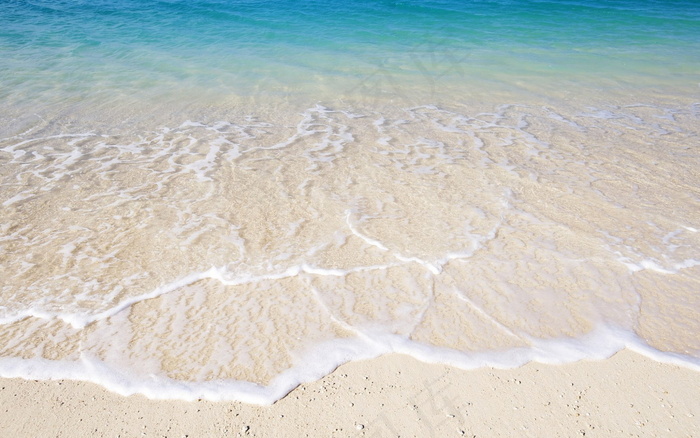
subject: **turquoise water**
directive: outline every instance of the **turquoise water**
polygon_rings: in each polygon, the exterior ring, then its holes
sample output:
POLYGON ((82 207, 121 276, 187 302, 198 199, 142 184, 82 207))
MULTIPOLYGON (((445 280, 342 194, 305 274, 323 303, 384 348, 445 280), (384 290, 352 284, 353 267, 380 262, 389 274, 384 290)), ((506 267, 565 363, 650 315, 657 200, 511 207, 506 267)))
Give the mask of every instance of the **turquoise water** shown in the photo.
POLYGON ((660 361, 700 369, 700 7, 699 1, 475 1, 425 1, 0 0, 0 377, 91 380, 122 394, 142 393, 150 397, 275 402, 300 383, 322 377, 343 363, 398 351, 421 360, 463 367, 517 367, 529 361, 556 363, 605 358, 627 347, 660 361))
POLYGON ((424 100, 444 89, 466 93, 473 90, 570 87, 624 89, 632 92, 666 85, 697 95, 700 78, 700 5, 694 1, 218 1, 65 1, 5 1, 0 4, 0 97, 7 103, 26 101, 50 103, 71 98, 113 100, 137 96, 172 99, 235 96, 305 97, 311 100, 371 94, 399 94, 424 100))

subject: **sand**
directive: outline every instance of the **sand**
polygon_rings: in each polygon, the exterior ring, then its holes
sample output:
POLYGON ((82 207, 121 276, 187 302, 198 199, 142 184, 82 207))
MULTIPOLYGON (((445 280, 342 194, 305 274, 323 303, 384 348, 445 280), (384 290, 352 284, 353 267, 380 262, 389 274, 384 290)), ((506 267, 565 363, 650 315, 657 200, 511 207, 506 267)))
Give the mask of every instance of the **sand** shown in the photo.
POLYGON ((517 369, 504 370, 492 369, 462 370, 440 365, 422 363, 403 355, 389 355, 372 360, 345 364, 321 380, 303 385, 272 406, 256 406, 233 402, 191 402, 150 400, 140 395, 125 397, 111 393, 94 384, 70 381, 30 381, 19 379, 0 379, 0 430, 5 437, 81 437, 90 436, 133 437, 306 436, 344 436, 409 437, 437 436, 498 437, 502 436, 595 437, 691 437, 700 435, 700 373, 673 365, 661 364, 629 351, 622 351, 606 361, 586 361, 560 366, 532 363, 517 369))

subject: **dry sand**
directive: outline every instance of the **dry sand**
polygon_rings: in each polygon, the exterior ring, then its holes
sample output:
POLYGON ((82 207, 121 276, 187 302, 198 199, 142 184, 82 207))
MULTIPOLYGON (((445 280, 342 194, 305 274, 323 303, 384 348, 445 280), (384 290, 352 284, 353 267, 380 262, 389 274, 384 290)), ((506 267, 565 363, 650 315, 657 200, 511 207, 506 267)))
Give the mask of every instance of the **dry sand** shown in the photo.
POLYGON ((27 381, 20 379, 1 379, 0 437, 83 437, 90 436, 129 437, 318 436, 366 436, 411 437, 438 436, 497 437, 501 436, 566 437, 584 436, 589 437, 687 437, 700 436, 700 373, 672 365, 660 364, 630 351, 624 351, 607 360, 554 366, 533 363, 513 370, 482 369, 466 371, 445 366, 425 364, 403 355, 389 355, 373 360, 346 364, 319 381, 303 385, 272 406, 255 406, 232 402, 190 402, 150 400, 138 395, 125 397, 111 393, 94 384, 69 381, 27 381))

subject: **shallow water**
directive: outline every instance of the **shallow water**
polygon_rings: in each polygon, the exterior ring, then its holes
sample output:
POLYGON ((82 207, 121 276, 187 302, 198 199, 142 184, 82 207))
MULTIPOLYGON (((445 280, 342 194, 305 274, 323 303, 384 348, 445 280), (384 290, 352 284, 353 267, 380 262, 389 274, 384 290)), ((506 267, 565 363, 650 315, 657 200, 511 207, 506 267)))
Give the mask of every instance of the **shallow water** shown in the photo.
POLYGON ((698 297, 700 275, 699 117, 700 9, 692 3, 607 2, 605 8, 592 2, 465 2, 345 2, 331 5, 212 1, 124 3, 7 2, 0 11, 10 25, 0 32, 1 161, 0 260, 0 375, 39 378, 68 377, 95 381, 121 393, 141 392, 151 397, 233 399, 259 403, 273 402, 302 381, 318 378, 341 363, 394 351, 462 367, 517 366, 531 359, 552 363, 607 356, 627 346, 660 360, 700 368, 698 297))

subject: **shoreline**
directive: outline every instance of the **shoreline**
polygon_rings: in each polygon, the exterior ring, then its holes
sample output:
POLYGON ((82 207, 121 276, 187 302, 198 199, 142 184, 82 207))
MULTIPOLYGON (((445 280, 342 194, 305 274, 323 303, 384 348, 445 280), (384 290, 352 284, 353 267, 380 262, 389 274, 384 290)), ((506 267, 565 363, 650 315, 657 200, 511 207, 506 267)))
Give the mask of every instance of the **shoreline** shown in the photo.
POLYGON ((423 363, 405 355, 391 354, 374 359, 343 364, 323 379, 301 385, 272 406, 260 406, 234 402, 151 400, 139 395, 124 397, 110 392, 95 384, 67 380, 35 381, 16 378, 2 380, 0 395, 5 412, 0 417, 0 428, 9 436, 143 436, 164 437, 227 436, 594 436, 691 436, 698 428, 700 412, 700 373, 680 366, 659 363, 629 350, 623 350, 607 360, 583 361, 565 365, 547 365, 531 362, 519 368, 505 370, 490 368, 463 370, 447 366, 423 363))

